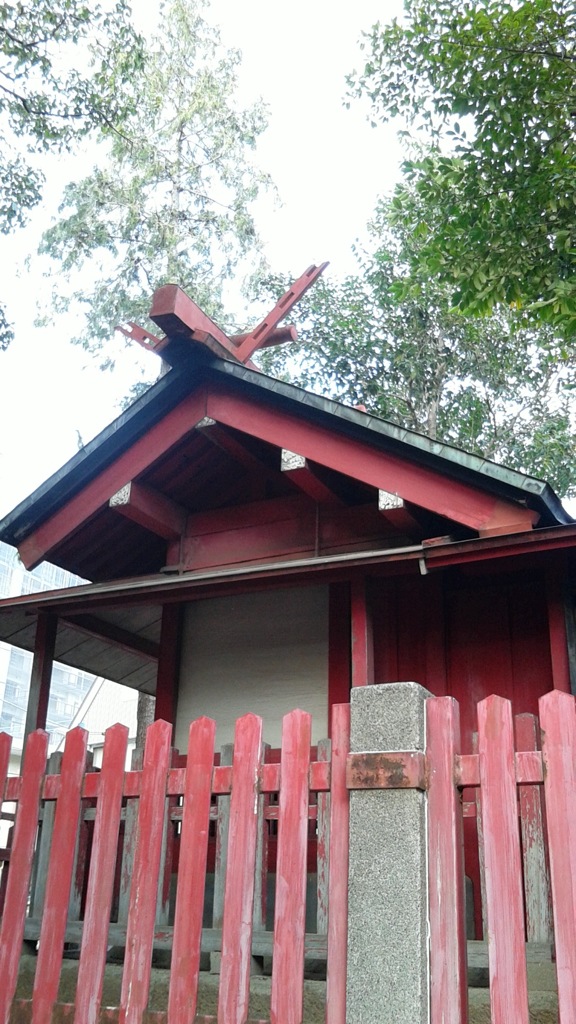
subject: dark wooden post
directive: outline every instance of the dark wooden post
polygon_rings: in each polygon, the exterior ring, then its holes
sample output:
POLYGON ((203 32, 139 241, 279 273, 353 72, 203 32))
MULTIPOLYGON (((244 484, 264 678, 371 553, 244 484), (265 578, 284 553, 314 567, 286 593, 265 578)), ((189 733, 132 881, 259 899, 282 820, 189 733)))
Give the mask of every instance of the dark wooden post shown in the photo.
POLYGON ((183 621, 183 605, 177 604, 163 605, 156 689, 155 720, 161 719, 174 724, 176 719, 183 621))
POLYGON ((43 612, 38 615, 36 631, 34 656, 31 677, 24 736, 24 744, 29 734, 39 728, 44 729, 46 725, 52 671, 58 622, 57 616, 43 612))

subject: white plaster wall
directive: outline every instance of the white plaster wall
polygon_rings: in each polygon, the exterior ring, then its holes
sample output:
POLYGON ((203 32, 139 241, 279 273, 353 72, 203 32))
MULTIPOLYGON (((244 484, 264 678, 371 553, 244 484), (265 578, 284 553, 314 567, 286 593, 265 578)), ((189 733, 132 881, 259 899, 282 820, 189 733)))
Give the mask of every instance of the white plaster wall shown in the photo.
POLYGON ((186 751, 188 726, 191 720, 201 715, 213 717, 217 723, 217 747, 232 741, 235 718, 250 711, 264 718, 264 739, 274 747, 280 746, 282 715, 297 707, 312 714, 313 743, 327 735, 328 671, 328 587, 319 586, 195 601, 186 609, 175 744, 182 752, 186 751))

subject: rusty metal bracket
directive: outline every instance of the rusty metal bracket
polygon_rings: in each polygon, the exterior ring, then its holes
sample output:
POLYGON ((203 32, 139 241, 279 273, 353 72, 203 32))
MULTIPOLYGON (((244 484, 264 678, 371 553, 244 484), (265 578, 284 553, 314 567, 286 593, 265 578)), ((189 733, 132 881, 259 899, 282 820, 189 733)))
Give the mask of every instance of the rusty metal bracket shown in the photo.
POLYGON ((382 752, 350 753, 347 758, 346 771, 346 785, 349 790, 380 789, 411 789, 426 790, 428 786, 428 768, 426 756, 423 752, 403 751, 399 752, 382 752))

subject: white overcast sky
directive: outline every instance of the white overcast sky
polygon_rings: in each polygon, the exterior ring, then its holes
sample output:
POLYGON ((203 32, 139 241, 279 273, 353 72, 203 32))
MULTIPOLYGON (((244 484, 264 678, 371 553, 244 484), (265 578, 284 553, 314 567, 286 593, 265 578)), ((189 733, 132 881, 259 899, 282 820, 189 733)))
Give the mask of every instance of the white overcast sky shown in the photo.
MULTIPOLYGON (((243 50, 242 97, 246 102, 261 96, 270 106, 270 127, 259 145, 258 162, 274 179, 284 206, 274 210, 268 203, 258 211, 259 227, 271 266, 299 273, 312 263, 330 260, 330 273, 340 275, 352 269, 351 245, 362 233, 378 195, 389 190, 397 177, 400 154, 393 130, 368 126, 365 107, 344 108, 345 75, 363 62, 357 43, 363 30, 400 12, 401 0, 357 0, 352 4, 335 5, 329 0, 294 0, 289 4, 258 0, 213 0, 211 17, 220 25, 225 43, 243 50)), ((60 188, 76 172, 70 159, 47 162, 48 185, 45 202, 30 227, 0 244, 1 291, 16 329, 16 339, 6 354, 0 354, 0 516, 6 513, 76 452, 78 431, 85 443, 118 414, 118 403, 132 382, 140 352, 131 347, 120 358, 116 374, 103 374, 83 351, 68 344, 71 327, 63 319, 52 329, 34 328, 35 300, 47 286, 38 274, 25 272, 24 257, 34 253, 40 233, 56 209, 60 188)))

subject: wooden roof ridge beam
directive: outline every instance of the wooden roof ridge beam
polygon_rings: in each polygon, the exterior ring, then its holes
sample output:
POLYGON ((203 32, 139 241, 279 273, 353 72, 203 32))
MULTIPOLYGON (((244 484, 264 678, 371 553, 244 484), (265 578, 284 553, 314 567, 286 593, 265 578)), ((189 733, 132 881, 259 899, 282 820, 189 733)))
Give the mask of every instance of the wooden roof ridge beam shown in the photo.
MULTIPOLYGON (((203 343, 218 356, 235 354, 235 345, 219 326, 177 285, 169 284, 156 289, 153 295, 149 316, 152 321, 158 325, 168 338, 203 343)), ((162 348, 162 356, 172 365, 170 344, 162 348)))
POLYGON ((424 531, 421 525, 412 513, 408 504, 398 495, 379 488, 378 493, 378 511, 390 525, 404 535, 421 539, 424 531))
POLYGON ((108 506, 167 541, 179 539, 184 533, 188 511, 168 497, 149 487, 135 481, 130 481, 110 498, 108 506))
POLYGON ((319 477, 313 465, 305 457, 286 449, 281 449, 281 472, 288 479, 301 491, 307 495, 320 505, 343 505, 344 503, 337 494, 328 487, 319 477))
POLYGON ((136 654, 150 661, 157 661, 159 657, 159 644, 152 640, 138 635, 90 614, 68 614, 59 618, 61 623, 84 634, 104 640, 130 653, 136 654))

